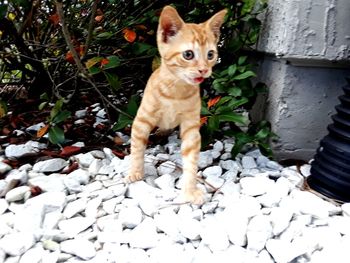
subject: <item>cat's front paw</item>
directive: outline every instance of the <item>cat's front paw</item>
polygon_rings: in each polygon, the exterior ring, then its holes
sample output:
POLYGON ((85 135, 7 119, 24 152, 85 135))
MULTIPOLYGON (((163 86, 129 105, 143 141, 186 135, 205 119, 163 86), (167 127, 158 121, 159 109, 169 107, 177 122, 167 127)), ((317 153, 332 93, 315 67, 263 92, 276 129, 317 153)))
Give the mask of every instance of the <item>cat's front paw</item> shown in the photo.
POLYGON ((130 183, 142 180, 144 177, 144 173, 142 172, 129 172, 129 174, 125 177, 125 181, 126 183, 130 183))
POLYGON ((200 205, 204 203, 204 195, 202 191, 198 188, 190 188, 192 189, 187 189, 183 191, 184 198, 186 202, 189 202, 196 205, 200 205))

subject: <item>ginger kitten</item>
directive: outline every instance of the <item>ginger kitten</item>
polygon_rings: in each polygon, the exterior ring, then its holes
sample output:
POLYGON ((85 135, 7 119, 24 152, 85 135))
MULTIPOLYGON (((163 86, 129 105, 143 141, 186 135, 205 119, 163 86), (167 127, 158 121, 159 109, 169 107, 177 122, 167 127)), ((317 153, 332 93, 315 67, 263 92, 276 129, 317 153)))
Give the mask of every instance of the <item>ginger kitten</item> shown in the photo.
POLYGON ((199 84, 206 78, 210 76, 217 59, 217 45, 220 33, 220 29, 227 11, 223 10, 217 13, 204 23, 199 24, 185 23, 172 6, 165 6, 161 12, 157 34, 157 43, 161 59, 161 65, 151 76, 147 83, 142 101, 132 126, 131 137, 131 165, 126 181, 130 183, 144 178, 144 153, 150 132, 156 127, 165 130, 180 126, 180 134, 182 141, 181 150, 183 161, 183 174, 185 178, 183 191, 185 200, 195 204, 203 203, 203 194, 197 186, 197 165, 201 142, 200 131, 200 116, 201 102, 199 84))

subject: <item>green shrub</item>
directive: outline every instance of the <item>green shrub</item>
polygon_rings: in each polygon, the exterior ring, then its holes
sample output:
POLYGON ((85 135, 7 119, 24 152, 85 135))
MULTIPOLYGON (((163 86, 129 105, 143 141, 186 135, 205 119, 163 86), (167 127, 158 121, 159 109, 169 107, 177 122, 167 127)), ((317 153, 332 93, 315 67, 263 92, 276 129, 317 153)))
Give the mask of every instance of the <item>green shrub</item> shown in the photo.
POLYGON ((187 22, 202 22, 221 9, 225 8, 229 10, 222 32, 219 48, 220 62, 215 68, 212 78, 202 84, 203 96, 202 118, 203 124, 201 129, 204 147, 213 139, 223 135, 234 136, 237 142, 232 154, 236 155, 246 143, 254 144, 269 153, 268 140, 272 135, 267 122, 252 123, 247 113, 252 107, 259 92, 266 92, 266 88, 260 83, 254 85, 252 80, 255 76, 254 67, 249 58, 257 40, 261 24, 257 17, 267 5, 261 0, 244 0, 240 1, 218 0, 197 0, 180 2, 145 0, 140 1, 130 0, 123 1, 117 0, 79 0, 63 1, 65 23, 68 27, 72 45, 88 75, 84 75, 75 62, 72 52, 67 46, 61 30, 61 24, 54 1, 13 0, 8 3, 3 2, 0 9, 0 29, 1 43, 0 64, 1 82, 29 83, 31 96, 38 97, 45 91, 54 102, 68 96, 73 101, 72 97, 94 85, 96 89, 90 91, 106 100, 111 95, 120 100, 117 105, 106 110, 118 110, 110 115, 116 123, 113 130, 122 129, 131 123, 139 102, 139 95, 152 71, 160 63, 156 45, 156 32, 160 11, 165 4, 173 4, 187 22), (122 101, 121 97, 127 97, 130 101, 122 101))

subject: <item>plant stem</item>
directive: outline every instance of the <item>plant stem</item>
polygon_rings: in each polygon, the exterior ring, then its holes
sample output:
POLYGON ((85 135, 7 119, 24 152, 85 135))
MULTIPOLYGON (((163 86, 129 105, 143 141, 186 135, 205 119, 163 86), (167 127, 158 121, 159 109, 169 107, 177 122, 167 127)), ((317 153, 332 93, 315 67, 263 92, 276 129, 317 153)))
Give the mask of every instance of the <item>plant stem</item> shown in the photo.
MULTIPOLYGON (((119 113, 124 115, 132 119, 133 117, 125 112, 121 110, 118 108, 107 99, 98 88, 91 78, 90 74, 86 71, 86 69, 83 65, 72 43, 68 28, 65 22, 65 19, 63 11, 63 7, 62 2, 56 1, 56 5, 57 13, 59 17, 62 29, 62 32, 66 43, 71 53, 75 63, 76 64, 79 71, 82 75, 89 83, 92 86, 102 99, 104 103, 106 103, 119 113)), ((106 109, 107 111, 107 106, 106 109)))

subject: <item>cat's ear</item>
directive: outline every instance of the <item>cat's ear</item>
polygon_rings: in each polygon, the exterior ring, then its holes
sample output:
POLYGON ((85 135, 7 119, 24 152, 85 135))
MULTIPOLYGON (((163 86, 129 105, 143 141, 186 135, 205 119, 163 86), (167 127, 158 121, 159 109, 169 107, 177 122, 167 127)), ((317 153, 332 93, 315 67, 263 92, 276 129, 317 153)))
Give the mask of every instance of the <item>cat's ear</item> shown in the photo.
POLYGON ((170 6, 165 6, 162 11, 160 16, 158 30, 158 34, 161 34, 162 38, 161 38, 164 43, 168 42, 170 37, 175 36, 182 27, 184 24, 184 22, 179 15, 176 10, 176 9, 170 6))
POLYGON ((214 34, 217 39, 219 38, 220 34, 220 29, 224 21, 225 16, 227 12, 227 11, 225 8, 214 15, 208 20, 205 23, 210 29, 214 34))

